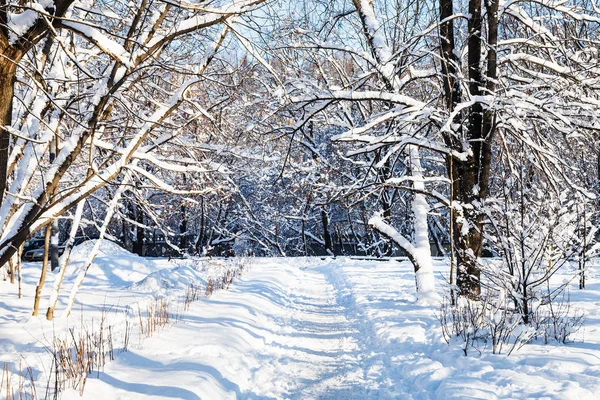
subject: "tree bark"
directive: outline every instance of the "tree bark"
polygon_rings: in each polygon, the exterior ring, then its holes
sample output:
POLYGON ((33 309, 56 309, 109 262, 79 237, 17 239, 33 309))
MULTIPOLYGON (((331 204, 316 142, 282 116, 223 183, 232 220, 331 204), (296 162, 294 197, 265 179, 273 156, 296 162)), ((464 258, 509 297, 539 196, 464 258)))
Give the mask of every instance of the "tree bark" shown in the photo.
MULTIPOLYGON (((467 126, 464 136, 459 132, 449 132, 444 135, 445 142, 451 151, 464 152, 463 143, 467 143, 472 153, 467 159, 454 158, 450 161, 451 153, 447 160, 448 175, 453 181, 451 197, 456 206, 451 210, 453 217, 453 238, 456 251, 457 268, 457 282, 459 294, 472 298, 478 298, 481 292, 480 279, 480 270, 478 260, 481 255, 483 240, 483 216, 479 210, 488 195, 494 128, 494 112, 488 107, 484 108, 483 103, 479 100, 481 96, 494 93, 497 74, 496 48, 498 32, 498 0, 492 0, 487 3, 487 67, 484 74, 484 65, 482 55, 482 32, 483 24, 481 8, 482 4, 481 0, 469 0, 468 42, 468 62, 469 94, 474 103, 467 111, 467 126)), ((451 18, 453 14, 453 0, 440 0, 440 19, 445 22, 440 25, 442 65, 442 74, 445 102, 449 112, 453 111, 460 100, 460 91, 456 76, 458 61, 455 53, 454 30, 451 18)), ((460 125, 461 120, 458 115, 455 122, 460 125)))
POLYGON ((329 216, 326 210, 322 208, 321 212, 321 216, 323 228, 323 233, 325 244, 325 249, 328 254, 333 255, 334 255, 330 231, 329 230, 329 216))
POLYGON ((12 114, 14 91, 14 85, 16 78, 16 62, 9 58, 0 58, 0 205, 4 197, 7 186, 7 178, 8 164, 10 145, 10 133, 3 127, 12 125, 12 114))
POLYGON ((133 252, 140 256, 144 256, 144 248, 145 230, 143 226, 144 222, 144 214, 139 205, 137 205, 135 209, 136 213, 136 223, 137 221, 136 230, 136 240, 133 246, 133 252))
POLYGON ((51 233, 51 227, 47 225, 45 235, 45 247, 44 256, 40 278, 38 284, 36 288, 33 309, 32 316, 38 316, 39 306, 42 290, 44 286, 46 277, 48 264, 49 246, 50 239, 51 233))
POLYGON ((201 209, 200 230, 195 244, 196 252, 198 255, 202 255, 202 249, 204 240, 205 230, 205 212, 204 197, 200 198, 201 205, 201 209))

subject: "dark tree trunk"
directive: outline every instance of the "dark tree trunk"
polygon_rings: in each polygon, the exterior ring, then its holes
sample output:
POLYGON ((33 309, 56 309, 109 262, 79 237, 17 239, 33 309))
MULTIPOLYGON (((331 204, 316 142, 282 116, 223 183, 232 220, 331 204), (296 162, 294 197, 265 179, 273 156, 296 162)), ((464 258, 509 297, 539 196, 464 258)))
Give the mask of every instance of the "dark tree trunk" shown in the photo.
MULTIPOLYGON (((464 152, 463 143, 469 143, 472 155, 465 159, 455 158, 450 163, 450 154, 447 161, 448 176, 453 180, 452 200, 461 207, 452 209, 453 219, 453 236, 457 265, 457 284, 460 295, 478 299, 481 291, 478 259, 481 255, 483 239, 483 216, 480 211, 480 207, 487 198, 492 154, 492 145, 494 129, 494 111, 484 106, 481 102, 477 102, 466 111, 467 126, 463 136, 460 132, 451 132, 445 135, 444 140, 451 151, 464 152), (468 223, 468 231, 463 229, 465 223, 468 223)), ((497 74, 496 47, 498 31, 497 13, 499 0, 492 0, 487 3, 488 32, 487 43, 488 52, 487 61, 487 70, 484 77, 484 65, 482 57, 482 4, 481 0, 469 0, 468 42, 468 64, 469 94, 471 99, 493 92, 495 88, 494 83, 497 74)), ((446 107, 449 112, 453 111, 461 97, 456 75, 458 60, 455 54, 454 29, 452 19, 440 25, 442 68, 442 73, 446 107)), ((440 0, 440 19, 445 20, 453 15, 453 0, 440 0)), ((461 117, 457 116, 456 123, 461 124, 461 117)))
POLYGON ((16 77, 16 64, 11 59, 0 59, 0 204, 2 203, 7 186, 7 179, 8 163, 10 144, 10 133, 2 127, 12 125, 12 109, 14 93, 14 84, 16 77))
POLYGON ((138 223, 136 227, 136 240, 133 244, 133 252, 140 256, 144 256, 144 248, 145 230, 143 226, 144 222, 144 213, 138 205, 135 210, 136 214, 136 222, 138 223))
POLYGON ((329 229, 329 216, 326 210, 322 208, 321 212, 321 216, 323 228, 323 233, 325 244, 325 248, 326 252, 332 255, 334 255, 334 251, 333 251, 331 235, 329 229))
POLYGON ((180 234, 180 242, 179 247, 184 254, 187 250, 188 245, 187 236, 187 221, 186 208, 185 204, 181 204, 181 213, 180 234))
MULTIPOLYGON (((440 31, 441 43, 440 47, 441 53, 441 63, 444 92, 444 98, 446 103, 446 107, 449 112, 453 111, 460 99, 460 86, 457 81, 457 76, 458 60, 455 53, 454 20, 449 18, 453 15, 453 0, 440 0, 440 21, 448 20, 440 25, 440 31)), ((446 136, 446 142, 450 139, 456 142, 456 138, 446 136)))
POLYGON ((338 236, 338 241, 340 248, 340 255, 343 256, 345 255, 343 244, 343 236, 340 228, 339 225, 336 225, 336 229, 335 227, 337 238, 338 236))
MULTIPOLYGON (((180 214, 181 222, 179 227, 180 229, 180 239, 179 246, 183 256, 188 250, 187 223, 187 212, 185 204, 182 199, 182 203, 180 209, 180 214)), ((185 173, 183 175, 183 183, 185 187, 187 182, 185 173)))
POLYGON ((195 244, 196 252, 199 256, 202 252, 202 247, 204 242, 205 228, 205 212, 204 197, 200 197, 201 207, 200 231, 195 244))

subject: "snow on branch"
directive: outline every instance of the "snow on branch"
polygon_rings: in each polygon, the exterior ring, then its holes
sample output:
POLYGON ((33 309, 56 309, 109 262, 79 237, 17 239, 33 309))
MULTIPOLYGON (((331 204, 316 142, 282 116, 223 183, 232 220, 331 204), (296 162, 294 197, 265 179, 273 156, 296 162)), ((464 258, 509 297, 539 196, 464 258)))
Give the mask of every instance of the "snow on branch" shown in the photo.
POLYGON ((63 21, 62 25, 67 28, 83 36, 98 47, 100 50, 128 68, 132 66, 129 53, 122 45, 106 36, 99 30, 89 25, 80 22, 72 21, 63 21))
POLYGON ((401 234, 397 230, 387 223, 384 220, 380 214, 376 214, 369 219, 368 223, 375 229, 391 239, 403 249, 408 253, 412 255, 416 253, 416 249, 412 243, 401 234))

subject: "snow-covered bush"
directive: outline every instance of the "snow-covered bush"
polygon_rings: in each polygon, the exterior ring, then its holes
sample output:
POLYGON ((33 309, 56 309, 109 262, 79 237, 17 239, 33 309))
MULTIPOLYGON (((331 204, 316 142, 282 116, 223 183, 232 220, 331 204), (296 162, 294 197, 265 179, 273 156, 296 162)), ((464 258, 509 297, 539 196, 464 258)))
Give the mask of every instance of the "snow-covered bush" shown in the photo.
POLYGON ((566 265, 568 259, 580 253, 581 241, 578 237, 578 223, 577 202, 573 200, 573 193, 567 189, 557 193, 540 181, 532 182, 531 175, 522 171, 516 180, 507 177, 502 196, 489 204, 488 212, 493 228, 489 239, 501 256, 501 262, 490 262, 484 265, 483 272, 491 287, 504 291, 513 304, 515 311, 522 315, 524 324, 530 324, 537 304, 548 304, 564 290, 564 283, 548 290, 550 281, 557 271, 566 265))
POLYGON ((552 278, 562 268, 568 267, 568 260, 576 256, 585 256, 594 235, 594 230, 581 225, 582 213, 587 200, 584 192, 573 189, 559 180, 551 180, 536 168, 532 159, 523 151, 512 159, 510 167, 498 171, 501 183, 497 196, 486 203, 484 209, 491 227, 486 236, 488 242, 498 253, 500 257, 481 264, 483 293, 478 300, 457 299, 456 305, 442 304, 440 319, 445 339, 449 342, 459 337, 465 356, 471 348, 480 349, 491 343, 493 353, 511 353, 537 337, 547 343, 553 339, 564 344, 582 325, 582 315, 571 309, 568 297, 563 294, 570 281, 553 282, 552 278))

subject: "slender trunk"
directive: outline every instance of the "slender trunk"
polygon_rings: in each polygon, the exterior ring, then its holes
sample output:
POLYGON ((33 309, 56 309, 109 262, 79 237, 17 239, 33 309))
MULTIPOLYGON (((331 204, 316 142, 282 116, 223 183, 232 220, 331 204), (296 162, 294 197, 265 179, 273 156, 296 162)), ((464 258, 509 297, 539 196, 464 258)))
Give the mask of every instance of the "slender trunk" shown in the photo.
POLYGON ((419 267, 416 271, 416 275, 418 295, 420 298, 431 297, 437 297, 435 290, 435 278, 433 274, 433 262, 432 258, 428 232, 428 216, 429 206, 425 197, 422 193, 425 191, 425 186, 419 150, 417 146, 407 146, 407 150, 409 157, 410 172, 413 179, 413 186, 416 192, 413 197, 412 204, 415 257, 419 263, 419 267))
MULTIPOLYGON (((445 21, 439 25, 441 41, 440 45, 442 77, 443 83, 445 104, 449 114, 453 112, 461 97, 460 84, 457 79, 457 71, 459 61, 455 51, 454 20, 451 18, 453 14, 453 0, 440 0, 440 21, 445 21)), ((459 253, 464 254, 469 246, 464 246, 460 233, 460 226, 458 222, 461 216, 458 209, 454 207, 454 200, 459 200, 461 196, 461 191, 459 187, 459 181, 461 177, 461 168, 462 161, 449 154, 447 158, 447 169, 450 182, 450 233, 451 249, 450 284, 454 284, 455 268, 454 255, 459 266, 463 260, 459 258, 459 253)), ((461 151, 462 147, 460 136, 460 131, 444 134, 444 140, 449 149, 461 151)), ((456 123, 460 127, 460 116, 456 116, 456 123)), ((454 294, 451 289, 451 297, 454 302, 454 294)))
POLYGON ((124 218, 122 221, 122 241, 125 249, 126 249, 131 252, 131 245, 128 234, 129 230, 127 222, 124 218))
POLYGON ((15 272, 15 266, 13 262, 13 259, 15 258, 11 258, 8 263, 8 267, 9 267, 8 271, 10 276, 10 283, 13 284, 14 284, 15 280, 14 278, 15 272))
POLYGON ((308 219, 308 215, 310 207, 312 196, 312 187, 311 189, 308 193, 305 206, 303 210, 301 226, 301 231, 303 247, 305 256, 308 256, 308 245, 306 237, 306 220, 308 219))
POLYGON ((195 245, 197 254, 201 254, 202 252, 202 246, 204 241, 205 229, 205 214, 204 197, 200 197, 201 207, 200 231, 195 245))
POLYGON ((586 282, 585 281, 586 260, 587 244, 587 222, 586 207, 584 203, 583 216, 583 231, 582 250, 580 260, 580 270, 579 289, 585 289, 586 282))
POLYGON ((334 253, 332 245, 331 235, 329 229, 329 217, 327 212, 323 207, 321 210, 321 217, 323 228, 323 233, 325 244, 325 248, 326 252, 330 255, 334 255, 334 253))
MULTIPOLYGON (((180 241, 179 245, 182 255, 188 252, 187 221, 187 212, 185 203, 182 198, 182 202, 180 210, 181 215, 180 232, 180 241)), ((187 182, 185 173, 183 175, 183 183, 186 187, 187 182)))
MULTIPOLYGON (((126 176, 114 195, 107 209, 105 217, 99 233, 99 238, 94 245, 87 257, 85 264, 81 269, 78 274, 73 285, 65 311, 65 317, 68 317, 74 304, 76 295, 83 282, 84 279, 100 249, 101 244, 104 238, 109 225, 115 212, 118 207, 118 204, 131 179, 131 176, 126 176)), ((134 166, 137 164, 135 161, 134 166)))
POLYGON ((184 255, 187 251, 188 244, 187 237, 187 215, 186 208, 185 204, 181 204, 181 213, 180 236, 180 240, 179 247, 184 255))
POLYGON ((46 315, 47 320, 52 320, 54 316, 54 313, 63 280, 65 275, 66 269, 73 246, 74 242, 80 223, 83 212, 85 202, 81 201, 77 206, 68 241, 66 244, 61 267, 59 275, 55 279, 54 287, 50 299, 46 315))
POLYGON ((50 251, 51 271, 55 271, 59 265, 59 245, 60 237, 58 224, 58 220, 56 218, 51 225, 51 236, 50 251))
POLYGON ((274 240, 275 246, 278 251, 280 256, 282 257, 286 257, 286 255, 283 249, 279 243, 279 224, 278 222, 275 226, 275 236, 274 240))
POLYGON ((17 265, 18 283, 18 299, 22 298, 22 285, 21 264, 21 259, 23 251, 23 245, 20 245, 17 253, 18 255, 17 265))
POLYGON ((343 246, 343 238, 341 230, 339 226, 340 225, 336 225, 335 229, 338 237, 338 241, 340 248, 340 255, 345 255, 344 249, 343 246))
POLYGON ((308 254, 308 250, 306 237, 305 230, 305 217, 304 215, 301 221, 301 237, 304 255, 305 256, 309 255, 308 254))
POLYGON ((212 242, 218 226, 220 222, 222 213, 223 211, 223 204, 221 201, 219 204, 219 209, 217 215, 217 216, 211 229, 210 228, 210 233, 207 242, 207 247, 212 247, 212 242))
POLYGON ((144 250, 145 230, 143 226, 144 222, 144 214, 139 205, 135 205, 135 213, 137 225, 136 226, 136 240, 133 246, 133 252, 140 256, 144 256, 144 250))
MULTIPOLYGON (((456 106, 460 99, 460 86, 457 80, 456 74, 458 65, 458 59, 455 50, 454 25, 454 20, 449 18, 453 15, 453 0, 440 0, 440 21, 446 21, 441 23, 439 28, 441 41, 440 47, 441 53, 441 64, 445 103, 448 111, 452 112, 456 106)), ((454 138, 449 135, 445 138, 453 141, 454 138)))
POLYGON ((47 225, 45 235, 45 241, 44 256, 40 278, 36 289, 34 301, 33 311, 32 316, 38 316, 39 305, 41 294, 45 281, 48 264, 49 246, 51 234, 51 227, 47 225))
POLYGON ((453 205, 454 189, 453 160, 452 154, 448 159, 448 165, 449 171, 448 175, 450 180, 450 187, 449 206, 450 210, 449 215, 449 230, 450 252, 450 275, 449 279, 450 287, 450 292, 451 304, 455 305, 456 300, 455 291, 454 287, 456 283, 455 278, 456 274, 455 263, 454 230, 454 209, 453 205))
MULTIPOLYGON (((59 237, 58 220, 55 218, 51 225, 51 237, 50 250, 51 270, 53 271, 57 269, 59 265, 59 237)), ((57 154, 58 144, 58 138, 55 134, 50 148, 49 159, 50 163, 54 162, 57 154)))
POLYGON ((348 225, 352 234, 354 241, 351 246, 352 251, 352 255, 358 255, 358 251, 357 244, 359 242, 359 238, 355 229, 354 228, 354 224, 351 217, 350 210, 348 207, 347 212, 347 217, 348 225))

